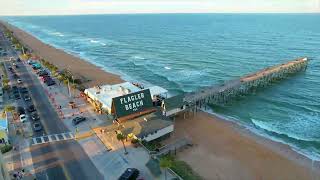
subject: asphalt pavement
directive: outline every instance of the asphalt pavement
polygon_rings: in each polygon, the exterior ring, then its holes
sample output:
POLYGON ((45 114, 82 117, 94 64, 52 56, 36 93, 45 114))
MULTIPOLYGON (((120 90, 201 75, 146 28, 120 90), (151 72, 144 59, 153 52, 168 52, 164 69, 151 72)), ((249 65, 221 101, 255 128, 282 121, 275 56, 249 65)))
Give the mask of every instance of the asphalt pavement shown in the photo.
MULTIPOLYGON (((59 180, 68 179, 83 180, 87 179, 94 180, 104 179, 77 141, 73 140, 68 140, 66 141, 62 141, 31 146, 30 149, 33 161, 33 166, 35 173, 37 179, 48 179, 59 180)), ((44 126, 43 131, 34 133, 34 137, 45 134, 56 134, 68 132, 68 130, 58 115, 54 108, 50 103, 48 98, 39 80, 32 72, 28 71, 24 64, 21 62, 17 63, 19 67, 16 71, 22 81, 23 86, 27 87, 32 101, 27 103, 23 100, 23 96, 17 101, 17 105, 26 107, 29 104, 33 103, 39 115, 41 124, 44 126)), ((10 45, 8 41, 1 39, 2 42, 7 46, 6 48, 10 49, 8 52, 8 56, 13 56, 16 60, 17 55, 10 45)), ((32 121, 30 117, 28 115, 28 121, 32 121)), ((9 66, 9 62, 6 61, 7 67, 9 66)), ((16 82, 13 78, 11 82, 16 82)))

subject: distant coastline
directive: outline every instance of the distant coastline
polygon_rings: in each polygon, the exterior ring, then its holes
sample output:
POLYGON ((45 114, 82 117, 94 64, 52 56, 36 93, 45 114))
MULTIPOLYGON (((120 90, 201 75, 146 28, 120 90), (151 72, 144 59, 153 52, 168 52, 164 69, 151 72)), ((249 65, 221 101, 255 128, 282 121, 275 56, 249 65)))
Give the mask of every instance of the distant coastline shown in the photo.
MULTIPOLYGON (((68 68, 74 73, 79 76, 89 79, 90 80, 84 84, 88 87, 105 84, 115 84, 120 83, 124 81, 120 76, 107 72, 96 66, 80 58, 76 57, 61 50, 55 48, 49 45, 42 42, 33 36, 18 28, 14 26, 4 22, 0 22, 9 28, 20 41, 28 47, 30 47, 34 52, 55 65, 62 69, 68 68)), ((244 136, 239 137, 239 139, 245 139, 247 134, 251 140, 252 136, 261 147, 269 146, 268 152, 277 153, 284 157, 294 161, 300 164, 299 160, 309 168, 309 163, 310 161, 303 157, 299 154, 292 150, 289 146, 281 144, 276 142, 272 142, 267 138, 263 138, 255 135, 249 131, 245 130, 241 127, 238 127, 237 123, 232 123, 231 127, 229 122, 223 122, 227 120, 224 119, 221 123, 229 127, 224 130, 228 132, 235 130, 244 136), (268 142, 265 145, 264 142, 268 142)), ((219 118, 214 115, 210 115, 206 113, 201 114, 209 119, 216 119, 219 121, 223 118, 219 118)))
POLYGON ((44 43, 35 37, 24 31, 4 21, 0 21, 0 23, 4 25, 13 32, 16 37, 25 45, 34 51, 35 55, 36 54, 57 66, 60 69, 68 69, 77 76, 79 76, 87 80, 84 84, 86 87, 90 87, 98 85, 106 84, 115 84, 120 83, 124 81, 120 76, 107 72, 96 66, 80 58, 67 53, 65 51, 55 48, 50 45, 44 43))

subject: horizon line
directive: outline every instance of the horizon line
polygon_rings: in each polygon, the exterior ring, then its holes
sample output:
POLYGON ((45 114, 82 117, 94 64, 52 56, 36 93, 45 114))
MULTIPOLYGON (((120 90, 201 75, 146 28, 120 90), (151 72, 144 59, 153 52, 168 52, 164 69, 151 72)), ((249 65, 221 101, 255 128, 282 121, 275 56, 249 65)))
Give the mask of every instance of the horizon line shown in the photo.
POLYGON ((77 16, 96 15, 142 15, 146 14, 150 15, 165 14, 320 14, 320 12, 155 12, 157 13, 150 12, 132 12, 130 13, 85 13, 81 14, 83 13, 76 14, 78 13, 72 14, 44 14, 24 15, 20 14, 14 15, 1 15, 0 13, 0 17, 14 17, 21 16, 19 17, 28 16, 77 16))

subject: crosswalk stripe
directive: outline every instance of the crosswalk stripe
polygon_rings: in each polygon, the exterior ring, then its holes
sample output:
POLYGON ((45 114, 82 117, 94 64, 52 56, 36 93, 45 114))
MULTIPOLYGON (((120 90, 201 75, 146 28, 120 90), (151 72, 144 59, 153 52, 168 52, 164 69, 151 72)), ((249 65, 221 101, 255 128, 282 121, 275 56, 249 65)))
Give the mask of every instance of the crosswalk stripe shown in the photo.
POLYGON ((51 137, 51 135, 48 136, 49 142, 53 141, 51 137))
POLYGON ((54 142, 66 140, 74 139, 75 136, 74 135, 72 132, 66 132, 68 133, 54 134, 44 136, 36 137, 35 137, 30 140, 32 140, 31 145, 36 145, 52 142, 54 142))

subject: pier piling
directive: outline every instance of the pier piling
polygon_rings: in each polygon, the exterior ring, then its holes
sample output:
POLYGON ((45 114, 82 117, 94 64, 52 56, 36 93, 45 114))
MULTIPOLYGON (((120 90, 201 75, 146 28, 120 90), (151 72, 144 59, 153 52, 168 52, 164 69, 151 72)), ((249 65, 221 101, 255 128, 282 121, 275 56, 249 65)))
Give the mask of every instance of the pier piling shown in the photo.
POLYGON ((209 103, 214 104, 223 104, 228 102, 234 98, 241 95, 245 95, 259 88, 262 88, 267 86, 271 83, 285 78, 292 74, 305 70, 306 70, 308 62, 308 58, 300 58, 283 64, 270 67, 264 69, 255 73, 247 75, 235 80, 228 81, 220 86, 213 86, 209 87, 190 93, 186 94, 185 101, 199 108, 200 108, 204 105, 209 103))

